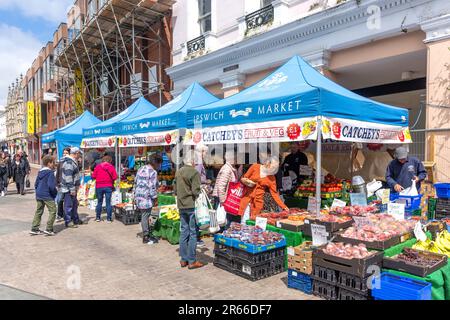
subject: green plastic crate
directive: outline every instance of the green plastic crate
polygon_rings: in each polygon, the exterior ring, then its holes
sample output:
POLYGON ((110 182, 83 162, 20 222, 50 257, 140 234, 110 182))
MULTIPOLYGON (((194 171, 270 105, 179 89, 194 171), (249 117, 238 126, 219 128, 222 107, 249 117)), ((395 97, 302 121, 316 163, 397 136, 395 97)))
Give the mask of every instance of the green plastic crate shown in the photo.
POLYGON ((428 210, 427 214, 428 220, 432 220, 435 219, 435 214, 437 199, 432 197, 429 197, 428 200, 428 210))
POLYGON ((158 194, 158 205, 161 206, 172 205, 176 204, 176 200, 175 196, 168 195, 158 194))

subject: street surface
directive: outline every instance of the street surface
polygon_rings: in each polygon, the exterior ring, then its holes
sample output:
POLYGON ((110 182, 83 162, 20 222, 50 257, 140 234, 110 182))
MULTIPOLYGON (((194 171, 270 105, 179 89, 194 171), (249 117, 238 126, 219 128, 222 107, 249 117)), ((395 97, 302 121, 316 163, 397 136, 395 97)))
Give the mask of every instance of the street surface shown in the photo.
MULTIPOLYGON (((88 224, 75 229, 64 229, 64 223, 57 223, 55 227, 56 237, 32 236, 28 234, 34 214, 35 206, 34 193, 29 189, 26 196, 17 195, 11 183, 8 196, 0 199, 0 299, 194 299, 262 299, 317 299, 286 287, 287 272, 254 283, 219 269, 213 266, 213 238, 204 239, 208 247, 199 250, 198 259, 209 264, 205 267, 197 270, 180 269, 179 265, 178 246, 173 246, 163 240, 155 246, 144 245, 137 235, 141 230, 139 225, 125 226, 119 221, 111 224, 94 222, 95 214, 86 208, 80 208, 80 216, 88 220, 88 224)), ((44 229, 48 216, 46 211, 40 229, 44 229)), ((36 173, 33 169, 32 186, 36 173)))

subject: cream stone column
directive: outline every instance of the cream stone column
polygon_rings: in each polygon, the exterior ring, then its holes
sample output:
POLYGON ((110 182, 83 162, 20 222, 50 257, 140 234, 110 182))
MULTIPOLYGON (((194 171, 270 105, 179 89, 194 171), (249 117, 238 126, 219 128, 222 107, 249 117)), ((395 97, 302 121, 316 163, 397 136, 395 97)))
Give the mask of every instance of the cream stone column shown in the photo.
POLYGON ((335 81, 335 76, 333 72, 329 70, 330 53, 328 50, 322 49, 310 53, 305 55, 304 54, 304 59, 309 63, 318 71, 330 79, 330 80, 335 81))
POLYGON ((421 25, 422 30, 426 32, 426 38, 424 42, 427 46, 427 86, 426 129, 448 129, 449 130, 429 132, 426 136, 426 160, 436 162, 436 180, 450 182, 450 144, 449 140, 450 134, 450 14, 446 14, 441 16, 424 21, 421 25))
POLYGON ((235 94, 241 91, 245 82, 245 78, 246 78, 245 74, 239 73, 241 72, 235 71, 237 72, 229 72, 225 75, 220 78, 220 82, 222 85, 222 89, 224 93, 224 98, 226 98, 235 94))

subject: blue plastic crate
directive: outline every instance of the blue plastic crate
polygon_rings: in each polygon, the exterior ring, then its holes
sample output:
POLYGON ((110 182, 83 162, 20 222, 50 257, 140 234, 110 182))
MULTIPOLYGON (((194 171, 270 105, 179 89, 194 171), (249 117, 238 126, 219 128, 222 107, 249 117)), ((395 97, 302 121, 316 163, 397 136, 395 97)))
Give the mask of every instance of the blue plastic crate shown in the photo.
POLYGON ((450 183, 436 183, 434 185, 436 192, 438 198, 446 198, 444 199, 450 198, 450 183))
POLYGON ((431 291, 432 287, 430 283, 409 278, 395 275, 389 273, 383 272, 380 277, 380 286, 378 289, 374 284, 372 288, 372 296, 378 300, 431 300, 431 291))
POLYGON ((215 234, 214 237, 214 241, 217 243, 225 245, 230 247, 234 247, 233 242, 234 244, 235 239, 225 237, 221 234, 215 234))
POLYGON ((288 277, 289 277, 297 281, 306 281, 311 280, 311 277, 307 274, 302 273, 292 269, 289 269, 288 272, 288 277))
MULTIPOLYGON (((305 275, 304 274, 301 280, 294 276, 288 275, 288 287, 294 289, 296 289, 303 292, 307 294, 312 294, 313 288, 313 281, 310 276, 305 275)), ((294 273, 295 275, 295 271, 293 271, 294 273)))
POLYGON ((283 238, 282 240, 276 243, 268 245, 256 245, 245 243, 241 241, 236 239, 233 241, 233 245, 235 248, 243 250, 253 254, 280 248, 285 247, 286 247, 286 240, 283 238))
POLYGON ((422 195, 420 194, 416 196, 408 196, 400 195, 397 193, 391 193, 390 196, 390 200, 391 202, 395 202, 400 199, 402 203, 405 202, 405 210, 409 211, 419 209, 421 204, 422 195))

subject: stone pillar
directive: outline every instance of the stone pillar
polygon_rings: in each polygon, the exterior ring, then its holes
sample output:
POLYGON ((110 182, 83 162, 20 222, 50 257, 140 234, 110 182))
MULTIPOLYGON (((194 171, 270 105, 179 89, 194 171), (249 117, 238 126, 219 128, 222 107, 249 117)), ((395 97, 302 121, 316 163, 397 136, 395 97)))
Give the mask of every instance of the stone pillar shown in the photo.
POLYGON ((426 38, 424 41, 427 47, 427 84, 426 129, 445 129, 449 128, 449 130, 430 132, 426 134, 426 160, 436 162, 436 179, 439 181, 450 181, 450 142, 447 141, 450 133, 450 13, 442 16, 424 21, 421 25, 422 30, 426 32, 426 38))
POLYGON ((308 54, 304 55, 304 59, 309 63, 318 71, 330 79, 330 80, 334 81, 336 80, 335 76, 333 72, 329 70, 330 53, 328 50, 324 49, 320 49, 320 50, 315 51, 308 54))
POLYGON ((224 93, 224 98, 226 98, 235 94, 241 91, 244 85, 245 81, 245 74, 239 73, 241 72, 235 71, 237 72, 230 72, 226 74, 220 78, 220 82, 222 85, 222 89, 224 93))

